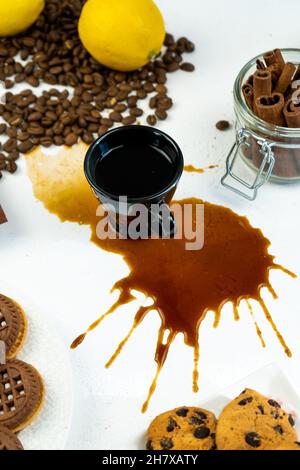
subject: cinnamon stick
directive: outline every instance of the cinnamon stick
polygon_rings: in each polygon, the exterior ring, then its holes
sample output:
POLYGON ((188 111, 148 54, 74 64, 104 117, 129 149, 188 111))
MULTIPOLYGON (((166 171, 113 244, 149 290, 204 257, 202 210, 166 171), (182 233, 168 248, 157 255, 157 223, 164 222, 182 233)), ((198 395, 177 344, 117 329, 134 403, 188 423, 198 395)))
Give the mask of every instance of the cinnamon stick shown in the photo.
POLYGON ((269 96, 262 96, 258 98, 255 102, 256 107, 258 116, 263 120, 269 123, 279 126, 284 126, 285 124, 283 113, 284 103, 285 105, 284 96, 280 93, 274 93, 269 96))
POLYGON ((253 92, 253 88, 249 83, 248 85, 247 83, 243 85, 242 90, 245 101, 248 107, 252 110, 253 110, 253 101, 254 97, 253 92))
POLYGON ((285 66, 285 61, 283 57, 280 49, 279 48, 275 48, 273 52, 275 57, 275 63, 279 65, 280 69, 283 70, 285 66))
POLYGON ((285 119, 289 128, 299 128, 300 126, 300 104, 295 104, 292 99, 289 99, 286 103, 284 107, 284 113, 285 119))
POLYGON ((275 93, 280 93, 284 94, 287 90, 289 86, 290 85, 296 69, 295 65, 289 62, 285 64, 274 90, 275 93))
POLYGON ((272 64, 276 63, 276 58, 274 52, 275 51, 270 51, 268 52, 263 56, 267 66, 271 66, 272 64))
POLYGON ((253 93, 255 102, 257 101, 256 100, 262 96, 267 96, 271 95, 272 91, 272 78, 271 74, 269 70, 258 70, 254 73, 253 78, 253 93))

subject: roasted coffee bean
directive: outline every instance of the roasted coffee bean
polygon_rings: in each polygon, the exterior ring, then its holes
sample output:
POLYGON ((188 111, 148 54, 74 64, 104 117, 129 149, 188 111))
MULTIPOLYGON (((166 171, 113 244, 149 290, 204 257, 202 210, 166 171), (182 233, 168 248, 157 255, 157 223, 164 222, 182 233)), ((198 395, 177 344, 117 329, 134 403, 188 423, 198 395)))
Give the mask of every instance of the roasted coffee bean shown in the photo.
POLYGON ((12 174, 16 172, 17 168, 17 164, 13 160, 11 161, 7 161, 5 170, 12 174))
POLYGON ((65 144, 70 147, 74 145, 78 142, 78 137, 75 133, 71 133, 67 135, 65 139, 65 144))
POLYGON ((194 432, 194 436, 199 439, 203 439, 208 437, 210 435, 210 431, 208 427, 204 426, 199 426, 201 427, 196 428, 194 432))
POLYGON ((93 143, 94 139, 92 134, 88 132, 84 132, 84 135, 83 133, 82 138, 83 142, 89 145, 93 143))
POLYGON ((134 116, 139 117, 143 115, 143 110, 142 110, 139 108, 131 108, 130 110, 130 114, 134 116))
POLYGON ((5 133, 6 133, 7 128, 6 124, 2 123, 1 125, 0 123, 0 135, 4 134, 5 133))
POLYGON ((155 109, 157 106, 157 96, 155 96, 151 98, 149 102, 149 106, 151 109, 155 109))
POLYGON ((193 72, 195 70, 195 66, 193 64, 186 62, 185 62, 180 65, 180 69, 187 72, 193 72))
POLYGON ((156 117, 161 120, 165 120, 167 117, 168 116, 166 111, 163 109, 157 109, 155 112, 156 117))
POLYGON ((18 150, 14 149, 16 150, 14 150, 7 155, 7 160, 12 161, 14 161, 18 159, 20 154, 19 154, 18 150))
POLYGON ((221 120, 216 123, 216 128, 221 131, 223 131, 229 129, 230 125, 231 124, 227 121, 225 120, 221 120))
POLYGON ((121 113, 119 113, 115 111, 114 111, 109 114, 109 119, 110 119, 115 122, 120 122, 122 121, 122 117, 121 113))
POLYGON ((3 145, 3 150, 8 153, 16 149, 17 145, 17 140, 12 138, 9 138, 3 145))
POLYGON ((247 444, 254 448, 256 448, 260 447, 261 443, 261 440, 259 435, 255 432, 250 432, 245 435, 245 440, 247 444))
POLYGON ((114 110, 115 111, 119 113, 121 113, 125 111, 126 111, 127 107, 126 105, 122 103, 119 103, 115 105, 114 110))
POLYGON ((7 79, 4 81, 4 85, 6 89, 10 89, 14 87, 14 82, 12 80, 8 79, 7 79))
POLYGON ((173 448, 174 446, 173 440, 170 438, 163 438, 162 440, 161 438, 160 444, 162 449, 164 450, 168 450, 173 448))
POLYGON ((136 117, 131 115, 123 118, 122 119, 122 123, 125 125, 131 125, 135 123, 136 119, 136 117))
POLYGON ((109 129, 107 126, 101 125, 98 130, 99 135, 102 135, 106 133, 109 129))
POLYGON ((25 141, 20 144, 19 144, 17 148, 20 153, 24 153, 24 154, 28 152, 33 149, 34 145, 30 140, 26 140, 28 141, 25 141))
POLYGON ((146 121, 147 119, 147 123, 152 126, 155 126, 157 122, 157 119, 155 115, 148 115, 146 121))
POLYGON ((181 417, 186 417, 189 411, 189 409, 184 407, 185 408, 181 408, 176 411, 176 414, 181 417))
POLYGON ((174 62, 170 63, 167 67, 167 71, 171 73, 176 71, 179 70, 179 64, 177 62, 174 62))
POLYGON ((127 100, 128 106, 129 108, 133 108, 136 107, 137 101, 137 97, 135 96, 130 96, 127 100))

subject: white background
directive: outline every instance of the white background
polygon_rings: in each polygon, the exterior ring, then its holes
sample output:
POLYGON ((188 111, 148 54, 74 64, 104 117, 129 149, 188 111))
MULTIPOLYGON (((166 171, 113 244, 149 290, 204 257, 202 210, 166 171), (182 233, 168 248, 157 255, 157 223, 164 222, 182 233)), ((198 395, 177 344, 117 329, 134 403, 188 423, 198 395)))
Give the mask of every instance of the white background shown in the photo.
MULTIPOLYGON (((155 370, 153 358, 159 321, 156 315, 149 316, 135 333, 111 370, 104 369, 104 364, 128 330, 135 312, 134 304, 123 308, 94 332, 78 350, 70 352, 74 375, 75 406, 68 448, 85 449, 116 449, 143 448, 143 432, 156 414, 179 405, 199 405, 220 390, 266 364, 276 362, 282 367, 300 394, 299 280, 293 280, 279 272, 271 273, 271 279, 280 299, 274 302, 268 293, 264 297, 276 323, 293 352, 293 359, 287 359, 273 332, 257 308, 257 313, 268 348, 262 349, 247 311, 242 309, 240 322, 234 322, 230 309, 225 309, 218 330, 212 329, 213 315, 208 313, 200 331, 200 391, 196 396, 191 392, 192 350, 184 346, 181 336, 174 343, 147 414, 141 415, 140 410, 155 370)), ((196 64, 196 72, 192 74, 180 72, 170 76, 168 86, 175 103, 169 119, 159 127, 173 136, 182 148, 186 162, 201 167, 217 163, 220 168, 201 174, 184 174, 176 198, 195 196, 233 208, 238 213, 247 215, 254 226, 258 226, 272 242, 271 251, 279 262, 300 275, 300 230, 299 213, 300 185, 281 186, 269 184, 261 190, 258 200, 250 203, 219 186, 224 171, 226 154, 234 138, 233 130, 223 134, 213 127, 218 119, 229 119, 233 124, 232 89, 235 76, 248 60, 259 53, 277 47, 300 47, 300 32, 296 20, 300 13, 300 1, 262 0, 243 1, 239 0, 212 0, 205 2, 198 0, 158 0, 166 21, 167 30, 178 36, 186 35, 197 44, 196 52, 186 58, 196 64)), ((0 201, 8 216, 9 223, 0 227, 0 279, 23 290, 41 306, 41 315, 47 315, 66 346, 113 302, 109 291, 113 284, 129 271, 119 256, 103 252, 89 242, 89 230, 69 223, 61 224, 54 215, 50 215, 34 197, 23 160, 17 175, 2 178, 0 185, 0 201)), ((48 360, 55 360, 55 353, 48 360)))

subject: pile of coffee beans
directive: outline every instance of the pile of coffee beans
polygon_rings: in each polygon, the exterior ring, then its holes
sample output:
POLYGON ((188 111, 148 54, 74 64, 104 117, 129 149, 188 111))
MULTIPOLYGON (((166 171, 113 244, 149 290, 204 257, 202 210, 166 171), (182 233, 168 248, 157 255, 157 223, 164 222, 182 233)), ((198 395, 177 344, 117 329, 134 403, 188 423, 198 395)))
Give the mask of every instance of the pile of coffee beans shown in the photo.
POLYGON ((191 63, 183 61, 183 54, 194 51, 194 44, 184 37, 176 41, 172 35, 167 33, 162 53, 141 69, 128 73, 114 71, 97 63, 84 48, 78 36, 77 25, 84 0, 46 0, 46 6, 36 23, 27 32, 12 38, 0 39, 0 79, 6 91, 0 102, 0 115, 2 119, 0 126, 0 135, 7 135, 7 139, 0 147, 0 178, 3 170, 13 173, 17 170, 16 161, 22 153, 26 153, 40 145, 47 147, 54 145, 74 146, 80 139, 89 145, 100 135, 116 124, 121 125, 139 124, 141 117, 144 113, 138 104, 147 99, 148 106, 152 110, 145 120, 150 125, 155 126, 158 120, 165 120, 173 103, 166 86, 167 74, 180 70, 191 72, 195 69, 191 63), (30 86, 18 93, 14 93, 13 87, 20 83, 30 86), (40 91, 41 84, 47 84, 47 91, 40 91))

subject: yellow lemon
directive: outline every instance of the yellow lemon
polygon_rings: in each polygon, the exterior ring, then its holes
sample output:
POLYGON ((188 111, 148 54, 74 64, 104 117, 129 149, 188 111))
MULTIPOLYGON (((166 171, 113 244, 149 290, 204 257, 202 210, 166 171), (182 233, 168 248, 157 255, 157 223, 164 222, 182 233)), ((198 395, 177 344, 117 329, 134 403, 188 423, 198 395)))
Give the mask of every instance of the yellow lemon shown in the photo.
POLYGON ((35 22, 45 6, 45 0, 0 0, 0 36, 10 36, 15 35, 27 29, 35 22))
POLYGON ((165 30, 163 18, 159 9, 152 0, 88 0, 82 11, 79 22, 79 33, 82 43, 92 56, 99 62, 113 69, 121 71, 130 71, 141 67, 150 61, 160 50, 164 40, 165 34, 165 30))

